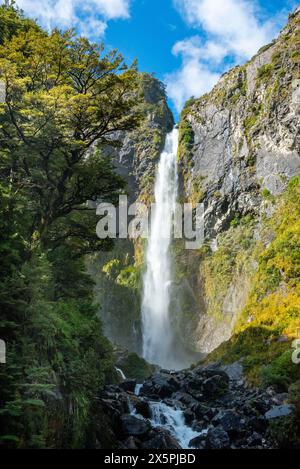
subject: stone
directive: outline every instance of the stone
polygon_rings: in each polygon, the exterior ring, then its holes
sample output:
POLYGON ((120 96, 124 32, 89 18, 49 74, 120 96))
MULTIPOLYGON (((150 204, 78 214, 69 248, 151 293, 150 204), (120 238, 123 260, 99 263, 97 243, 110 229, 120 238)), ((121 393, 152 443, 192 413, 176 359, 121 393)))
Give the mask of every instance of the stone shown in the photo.
POLYGON ((262 441, 262 435, 256 432, 252 432, 254 433, 249 437, 248 437, 247 441, 247 445, 250 446, 254 446, 261 445, 262 441))
POLYGON ((147 420, 143 420, 132 415, 128 414, 123 414, 120 419, 121 425, 121 430, 122 434, 127 435, 138 436, 142 436, 146 434, 151 429, 151 425, 149 421, 147 420))
POLYGON ((258 432, 264 432, 266 429, 268 424, 266 418, 262 415, 257 415, 259 416, 254 416, 249 419, 248 420, 248 427, 258 432))
POLYGON ((121 383, 120 382, 119 387, 125 391, 134 392, 135 390, 136 384, 136 380, 132 379, 126 379, 121 383))
POLYGON ((191 408, 197 418, 200 419, 210 420, 214 415, 216 413, 215 409, 209 406, 199 403, 192 405, 192 407, 191 408))
POLYGON ((230 380, 234 381, 238 381, 242 379, 243 377, 243 368, 242 364, 238 361, 228 365, 224 365, 222 368, 223 371, 229 376, 230 380))
POLYGON ((224 394, 228 388, 228 382, 229 384, 228 375, 225 379, 223 375, 217 374, 216 374, 207 379, 203 382, 202 388, 205 398, 210 399, 214 399, 224 394))
POLYGON ((225 449, 230 447, 230 440, 227 432, 220 427, 215 427, 217 428, 210 428, 207 433, 206 442, 205 448, 209 449, 225 449))
POLYGON ((133 436, 129 436, 123 443, 124 447, 127 449, 138 449, 139 447, 140 441, 133 437, 133 436))
POLYGON ((180 388, 180 383, 175 377, 170 374, 162 373, 157 373, 144 383, 141 389, 140 394, 149 396, 153 395, 157 395, 161 398, 169 397, 180 388))
POLYGON ((223 410, 219 411, 217 415, 212 419, 212 423, 215 425, 220 425, 224 430, 230 434, 239 434, 241 433, 243 429, 243 425, 241 421, 241 417, 234 410, 226 409, 228 410, 223 410))
POLYGON ((187 407, 190 407, 198 404, 198 402, 194 397, 187 393, 183 392, 180 391, 173 394, 172 397, 173 399, 178 401, 187 407))
POLYGON ((149 435, 151 437, 147 441, 143 442, 141 446, 142 449, 181 449, 181 447, 174 437, 170 433, 168 430, 158 427, 153 429, 149 435))
POLYGON ((203 433, 194 438, 190 440, 189 444, 189 448, 203 449, 205 448, 206 438, 206 433, 203 433))
POLYGON ((284 404, 283 405, 279 405, 274 407, 265 413, 265 418, 268 420, 270 420, 278 418, 287 416, 293 413, 294 409, 294 405, 284 404))
POLYGON ((135 408, 137 413, 141 415, 145 418, 151 418, 151 409, 148 401, 144 399, 137 399, 135 403, 135 408))
POLYGON ((183 413, 185 421, 185 422, 187 425, 191 425, 194 420, 195 420, 195 416, 194 412, 190 409, 186 409, 183 413))

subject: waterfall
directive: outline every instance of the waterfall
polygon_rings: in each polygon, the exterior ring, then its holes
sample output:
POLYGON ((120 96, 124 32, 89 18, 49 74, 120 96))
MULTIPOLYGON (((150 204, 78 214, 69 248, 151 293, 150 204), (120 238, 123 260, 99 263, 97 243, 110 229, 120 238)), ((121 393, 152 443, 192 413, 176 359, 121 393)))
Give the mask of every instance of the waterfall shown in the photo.
POLYGON ((164 150, 161 155, 157 170, 154 192, 155 198, 155 208, 151 218, 151 227, 146 256, 146 271, 143 279, 144 283, 142 307, 143 345, 143 355, 146 360, 166 368, 177 367, 172 351, 172 333, 169 316, 171 275, 171 269, 170 248, 174 214, 177 195, 177 162, 178 130, 174 129, 167 136, 164 150))
POLYGON ((126 377, 124 373, 120 368, 116 367, 115 368, 115 369, 120 376, 123 380, 126 380, 126 377))

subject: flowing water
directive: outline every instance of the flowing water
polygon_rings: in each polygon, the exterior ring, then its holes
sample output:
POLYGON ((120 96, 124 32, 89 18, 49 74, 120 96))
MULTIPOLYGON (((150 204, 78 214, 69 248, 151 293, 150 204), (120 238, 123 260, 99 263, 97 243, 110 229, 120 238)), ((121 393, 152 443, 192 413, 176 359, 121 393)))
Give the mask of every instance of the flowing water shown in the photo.
MULTIPOLYGON (((188 449, 191 440, 200 435, 199 431, 195 431, 190 427, 186 425, 184 415, 182 410, 170 406, 162 402, 152 401, 148 401, 151 413, 151 416, 150 420, 152 427, 160 427, 164 428, 170 432, 183 449, 188 449)), ((134 415, 139 418, 144 419, 142 416, 137 413, 133 405, 129 401, 129 409, 132 415, 134 415)), ((139 396, 142 384, 137 384, 135 390, 135 394, 139 396)))
POLYGON ((161 155, 157 171, 154 193, 155 197, 155 208, 151 218, 151 227, 146 256, 146 272, 144 278, 144 291, 142 305, 143 349, 143 355, 146 360, 166 368, 177 368, 172 348, 173 342, 173 337, 169 314, 170 300, 170 287, 172 280, 170 249, 173 227, 173 219, 177 195, 177 162, 178 130, 174 129, 167 136, 164 150, 161 155))
POLYGON ((116 367, 115 368, 115 369, 122 379, 125 380, 126 378, 125 374, 124 373, 120 368, 116 367))
POLYGON ((193 430, 185 424, 184 416, 182 410, 171 407, 166 404, 162 402, 153 402, 150 404, 151 412, 152 416, 151 421, 153 427, 162 427, 170 431, 170 432, 183 449, 188 449, 190 440, 191 440, 199 435, 199 431, 197 432, 193 430))
MULTIPOLYGON (((144 285, 142 307, 143 353, 144 358, 151 363, 157 364, 164 368, 174 369, 182 367, 182 361, 178 360, 178 348, 175 344, 170 317, 170 287, 172 283, 172 267, 170 249, 172 239, 173 221, 177 196, 177 160, 178 132, 175 128, 171 133, 167 135, 165 148, 161 155, 157 170, 154 192, 155 200, 155 209, 151 219, 151 227, 146 256, 146 270, 144 278, 144 285)), ((183 448, 188 448, 190 440, 200 435, 186 425, 182 410, 170 406, 162 402, 149 401, 151 412, 151 423, 153 427, 162 427, 167 429, 183 448)), ((134 393, 138 396, 142 385, 138 384, 134 393)), ((143 419, 133 409, 132 413, 138 417, 143 419)))

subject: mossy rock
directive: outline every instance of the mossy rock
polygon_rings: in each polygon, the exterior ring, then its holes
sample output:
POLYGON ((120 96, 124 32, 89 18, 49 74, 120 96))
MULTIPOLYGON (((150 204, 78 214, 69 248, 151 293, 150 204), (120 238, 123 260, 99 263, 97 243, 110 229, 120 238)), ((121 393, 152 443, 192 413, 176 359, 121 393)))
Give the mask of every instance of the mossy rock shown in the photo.
POLYGON ((155 371, 155 367, 147 362, 147 361, 135 353, 133 352, 122 356, 118 361, 117 364, 122 370, 127 378, 141 380, 147 379, 155 371))

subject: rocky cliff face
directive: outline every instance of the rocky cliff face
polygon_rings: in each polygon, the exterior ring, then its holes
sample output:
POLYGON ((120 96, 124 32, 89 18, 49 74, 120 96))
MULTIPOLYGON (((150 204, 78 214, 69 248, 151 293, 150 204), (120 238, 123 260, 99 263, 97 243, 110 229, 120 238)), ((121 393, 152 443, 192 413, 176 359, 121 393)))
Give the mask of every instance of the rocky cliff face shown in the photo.
MULTIPOLYGON (((226 73, 212 91, 198 99, 189 101, 183 111, 180 126, 180 152, 181 190, 185 198, 194 203, 201 202, 205 205, 205 228, 207 241, 200 263, 200 271, 190 279, 198 305, 199 321, 195 339, 199 350, 208 352, 230 336, 238 314, 245 304, 251 283, 251 276, 258 266, 253 255, 254 243, 262 237, 263 220, 271 216, 276 205, 276 199, 286 188, 289 180, 299 172, 300 158, 299 114, 300 110, 300 30, 300 9, 297 9, 277 40, 262 48, 249 62, 226 73)), ((266 245, 271 239, 263 239, 266 245)))
POLYGON ((157 162, 164 145, 166 134, 171 131, 174 125, 174 121, 173 116, 167 104, 164 86, 160 81, 148 74, 142 73, 140 76, 140 94, 139 98, 142 98, 142 103, 138 105, 136 111, 142 114, 143 120, 140 127, 131 132, 119 133, 117 136, 120 143, 120 148, 116 149, 109 149, 118 172, 127 180, 127 188, 131 201, 140 200, 147 200, 149 194, 152 190, 154 180, 155 168, 157 162))
POLYGON ((181 125, 181 141, 184 148, 184 138, 189 134, 188 144, 181 154, 182 172, 185 178, 185 192, 190 197, 198 191, 198 201, 205 203, 207 235, 211 238, 228 226, 230 221, 238 214, 245 215, 250 212, 257 214, 265 208, 263 194, 267 192, 275 196, 283 191, 289 179, 298 173, 300 161, 299 148, 300 143, 299 128, 300 94, 299 59, 299 27, 300 9, 290 19, 289 23, 276 41, 261 49, 256 56, 244 66, 235 68, 223 76, 212 92, 189 104, 184 110, 181 125))

